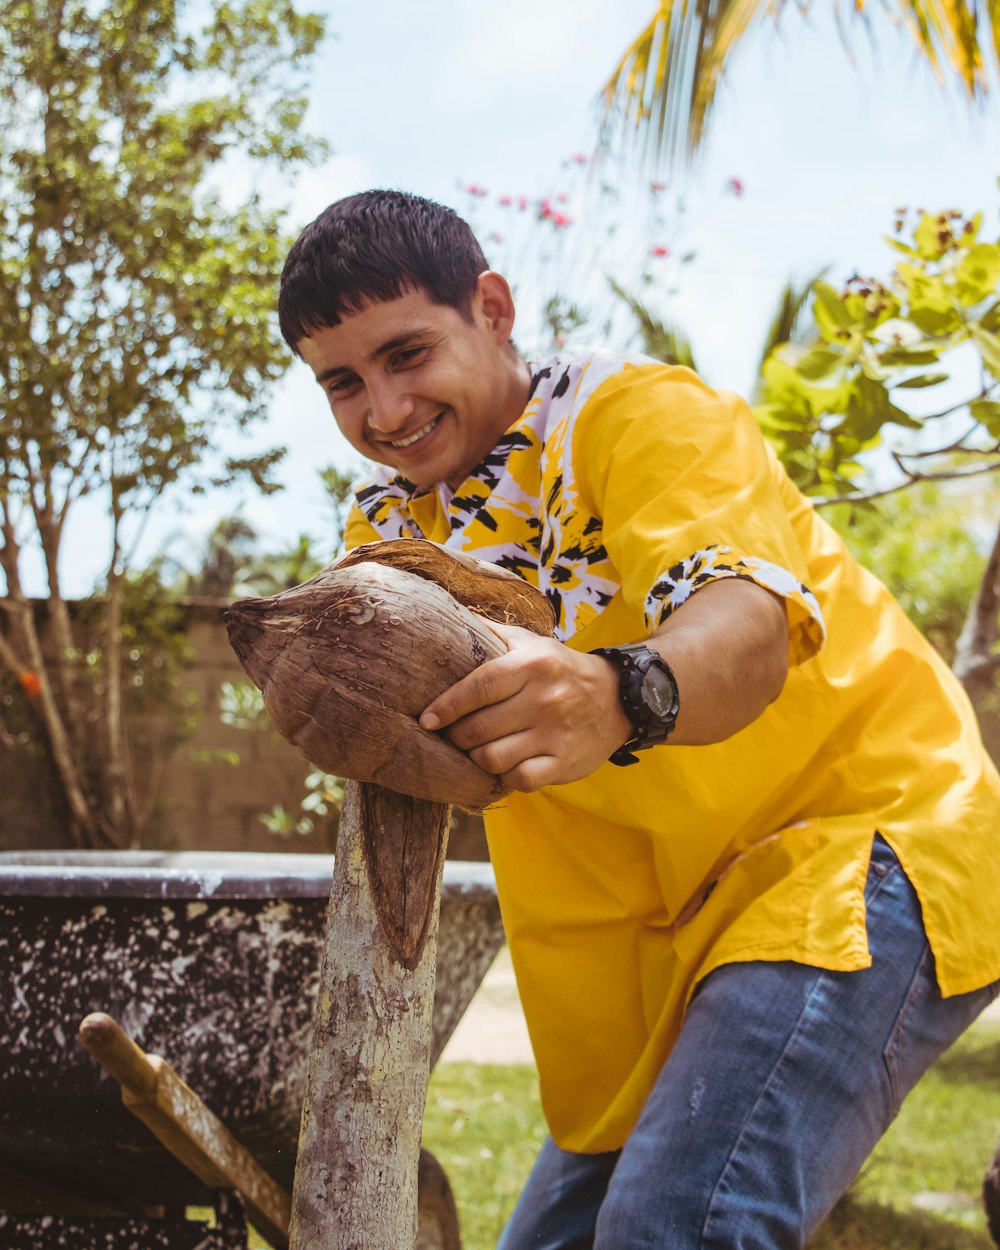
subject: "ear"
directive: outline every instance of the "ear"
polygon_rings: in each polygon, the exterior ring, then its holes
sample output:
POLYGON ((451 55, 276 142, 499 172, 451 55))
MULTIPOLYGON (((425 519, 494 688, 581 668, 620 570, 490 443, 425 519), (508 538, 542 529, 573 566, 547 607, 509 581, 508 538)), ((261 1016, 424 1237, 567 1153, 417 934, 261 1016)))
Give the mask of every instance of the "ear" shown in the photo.
POLYGON ((478 275, 473 302, 473 307, 485 320, 498 344, 503 345, 509 341, 515 320, 515 309, 513 297, 507 281, 497 272, 489 270, 478 275))

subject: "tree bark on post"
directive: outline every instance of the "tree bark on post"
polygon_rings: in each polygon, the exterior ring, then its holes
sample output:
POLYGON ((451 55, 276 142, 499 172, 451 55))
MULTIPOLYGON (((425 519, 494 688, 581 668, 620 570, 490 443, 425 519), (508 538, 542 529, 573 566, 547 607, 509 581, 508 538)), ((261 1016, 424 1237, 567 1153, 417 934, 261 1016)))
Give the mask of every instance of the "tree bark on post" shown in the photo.
POLYGON ((340 823, 320 978, 316 1021, 294 1182, 290 1250, 411 1250, 417 1233, 417 1177, 421 1130, 429 1073, 440 892, 450 813, 448 805, 404 796, 370 783, 350 781, 340 823))

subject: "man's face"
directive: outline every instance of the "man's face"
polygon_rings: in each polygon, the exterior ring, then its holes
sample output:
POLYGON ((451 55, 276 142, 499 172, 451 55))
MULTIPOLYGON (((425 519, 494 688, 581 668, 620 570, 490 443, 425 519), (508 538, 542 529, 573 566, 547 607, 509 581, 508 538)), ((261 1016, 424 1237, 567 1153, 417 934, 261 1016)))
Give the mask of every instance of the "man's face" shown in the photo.
POLYGON ((339 427, 353 447, 370 459, 393 468, 418 487, 445 482, 457 489, 517 417, 527 400, 530 372, 508 345, 514 309, 506 283, 494 273, 482 274, 473 297, 471 322, 453 307, 433 303, 422 291, 411 291, 394 300, 371 304, 336 325, 315 331, 296 345, 326 394, 339 427))

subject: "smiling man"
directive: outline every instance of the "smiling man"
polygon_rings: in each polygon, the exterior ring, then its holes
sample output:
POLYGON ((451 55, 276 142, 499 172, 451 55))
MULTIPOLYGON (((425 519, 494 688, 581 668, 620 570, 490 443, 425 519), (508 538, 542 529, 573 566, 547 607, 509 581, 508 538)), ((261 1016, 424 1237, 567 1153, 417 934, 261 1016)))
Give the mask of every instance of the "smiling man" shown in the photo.
POLYGON ((1000 858, 994 854, 1000 781, 984 754, 971 709, 946 666, 789 482, 741 400, 714 392, 689 371, 607 351, 526 363, 513 347, 514 301, 466 225, 449 209, 401 192, 374 191, 332 204, 299 238, 283 269, 279 316, 287 341, 312 369, 346 438, 379 467, 358 492, 348 543, 421 536, 515 570, 546 593, 558 619, 554 639, 497 626, 509 650, 442 694, 420 717, 515 791, 485 816, 504 920, 536 1056, 550 1134, 502 1241, 503 1250, 650 1247, 773 1250, 801 1246, 850 1182, 919 1075, 995 995, 1000 969, 1000 858))

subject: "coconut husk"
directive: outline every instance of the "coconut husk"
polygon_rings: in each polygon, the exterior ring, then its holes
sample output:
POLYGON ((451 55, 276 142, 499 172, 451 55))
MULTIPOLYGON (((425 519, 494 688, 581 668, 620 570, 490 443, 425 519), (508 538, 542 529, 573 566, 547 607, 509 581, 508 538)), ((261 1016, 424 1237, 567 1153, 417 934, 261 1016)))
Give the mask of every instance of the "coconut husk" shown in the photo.
POLYGON ((486 660, 505 654, 505 644, 487 627, 484 618, 551 634, 555 619, 546 597, 515 574, 421 540, 404 539, 364 545, 302 585, 272 597, 239 601, 225 613, 230 640, 251 680, 259 687, 272 723, 317 767, 328 773, 377 783, 405 794, 479 811, 504 796, 507 787, 439 735, 421 729, 416 719, 435 697, 486 660))

